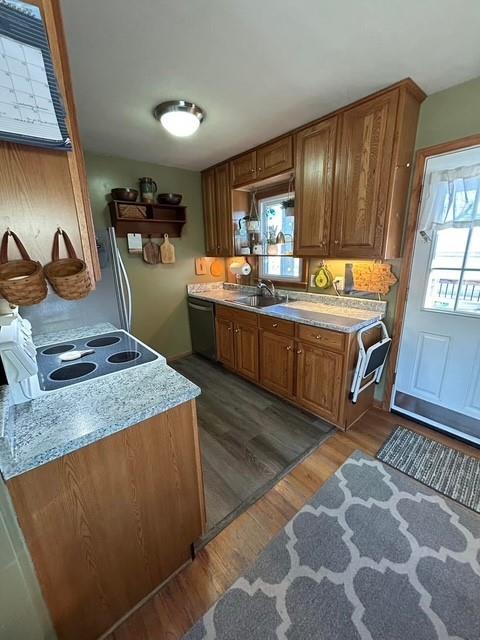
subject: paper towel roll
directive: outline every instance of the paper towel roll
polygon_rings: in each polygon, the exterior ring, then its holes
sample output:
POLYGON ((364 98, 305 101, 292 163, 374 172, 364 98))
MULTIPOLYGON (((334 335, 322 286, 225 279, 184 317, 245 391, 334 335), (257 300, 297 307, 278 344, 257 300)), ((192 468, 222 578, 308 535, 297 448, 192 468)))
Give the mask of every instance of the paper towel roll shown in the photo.
POLYGON ((251 271, 251 266, 247 263, 245 263, 235 262, 231 264, 229 268, 231 273, 237 276, 246 276, 250 275, 251 271))

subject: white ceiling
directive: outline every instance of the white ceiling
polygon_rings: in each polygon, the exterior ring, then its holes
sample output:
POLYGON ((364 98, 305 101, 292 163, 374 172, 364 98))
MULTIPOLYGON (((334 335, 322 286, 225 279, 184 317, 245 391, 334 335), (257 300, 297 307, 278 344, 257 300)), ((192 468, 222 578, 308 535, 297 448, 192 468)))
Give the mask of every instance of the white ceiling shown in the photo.
POLYGON ((410 75, 429 94, 480 75, 479 0, 220 0, 62 0, 68 46, 83 144, 88 150, 191 169, 201 169, 410 75), (207 118, 196 135, 187 139, 172 138, 151 115, 151 110, 158 102, 181 97, 196 102, 206 110, 207 118))

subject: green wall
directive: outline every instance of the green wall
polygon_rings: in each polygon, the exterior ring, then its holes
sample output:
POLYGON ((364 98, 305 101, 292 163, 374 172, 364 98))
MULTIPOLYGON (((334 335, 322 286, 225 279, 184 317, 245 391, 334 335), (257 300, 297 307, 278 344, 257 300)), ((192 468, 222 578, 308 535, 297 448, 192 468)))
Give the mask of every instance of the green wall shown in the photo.
POLYGON ((133 333, 164 355, 169 357, 188 352, 191 348, 186 299, 185 285, 189 282, 215 280, 206 276, 194 276, 194 258, 204 255, 204 244, 201 181, 199 172, 178 169, 116 157, 86 153, 85 159, 95 225, 98 229, 111 224, 107 204, 109 191, 115 187, 138 187, 138 179, 143 176, 152 177, 157 183, 159 192, 175 192, 183 194, 183 202, 187 207, 187 224, 183 227, 182 237, 172 239, 176 254, 176 263, 171 265, 147 265, 140 256, 127 253, 125 238, 119 238, 118 242, 127 269, 133 292, 133 333))
POLYGON ((480 77, 431 95, 425 100, 421 107, 416 142, 416 148, 418 149, 468 136, 473 134, 480 133, 480 77))

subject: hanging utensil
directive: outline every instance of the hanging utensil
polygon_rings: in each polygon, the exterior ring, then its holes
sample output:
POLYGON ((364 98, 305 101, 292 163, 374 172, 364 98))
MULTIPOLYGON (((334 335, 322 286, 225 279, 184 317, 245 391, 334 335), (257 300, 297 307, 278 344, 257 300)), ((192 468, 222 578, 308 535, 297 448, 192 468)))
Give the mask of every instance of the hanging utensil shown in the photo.
POLYGON ((170 243, 168 234, 164 234, 164 243, 162 244, 160 249, 161 253, 161 261, 166 264, 170 264, 175 262, 175 250, 174 246, 170 243))
POLYGON ((154 265, 160 263, 160 249, 159 245, 151 241, 151 235, 148 235, 149 239, 147 243, 143 246, 143 259, 146 263, 154 265))

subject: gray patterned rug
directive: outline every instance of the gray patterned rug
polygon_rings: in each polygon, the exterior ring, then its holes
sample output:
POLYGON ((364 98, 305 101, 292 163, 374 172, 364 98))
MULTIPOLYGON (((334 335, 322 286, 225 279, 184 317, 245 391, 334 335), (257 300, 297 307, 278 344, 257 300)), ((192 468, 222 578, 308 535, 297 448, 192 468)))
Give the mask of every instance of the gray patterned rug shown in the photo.
POLYGON ((462 453, 452 448, 423 436, 404 427, 399 426, 392 433, 378 452, 377 458, 439 492, 480 513, 480 460, 462 453))
POLYGON ((185 637, 189 640, 316 640, 478 640, 480 636, 480 516, 424 487, 408 477, 357 451, 298 513, 266 548, 250 571, 238 580, 189 632, 185 637))

